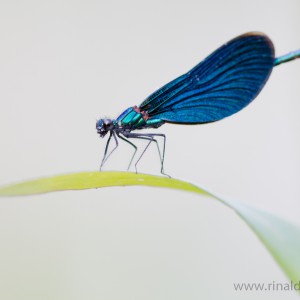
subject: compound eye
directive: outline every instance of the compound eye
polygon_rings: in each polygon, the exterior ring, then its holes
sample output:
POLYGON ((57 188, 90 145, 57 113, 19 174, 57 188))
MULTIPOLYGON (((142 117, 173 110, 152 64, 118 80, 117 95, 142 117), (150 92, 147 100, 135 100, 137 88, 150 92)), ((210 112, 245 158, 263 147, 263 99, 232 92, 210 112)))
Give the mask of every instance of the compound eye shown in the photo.
POLYGON ((101 118, 100 121, 99 119, 96 123, 96 128, 101 128, 103 126, 103 122, 101 118))

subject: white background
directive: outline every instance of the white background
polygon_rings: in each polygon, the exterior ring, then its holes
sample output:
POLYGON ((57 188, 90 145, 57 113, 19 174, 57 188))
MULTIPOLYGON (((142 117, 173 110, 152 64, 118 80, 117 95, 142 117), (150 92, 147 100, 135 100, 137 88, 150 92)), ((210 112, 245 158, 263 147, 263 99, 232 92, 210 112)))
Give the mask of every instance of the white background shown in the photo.
MULTIPOLYGON (((156 1, 40 1, 0 0, 0 102, 0 132, 1 136, 0 185, 50 175, 98 169, 106 142, 98 137, 95 130, 96 119, 106 116, 115 118, 126 108, 139 103, 156 89, 188 70, 225 42, 240 34, 255 30, 268 34, 275 44, 278 56, 300 47, 300 3, 296 0, 276 1, 202 1, 156 1)), ((294 292, 235 292, 233 282, 287 282, 286 278, 267 251, 244 223, 230 210, 211 200, 179 192, 141 187, 133 187, 57 193, 31 197, 0 199, 0 299, 17 299, 149 299, 153 300, 170 299, 299 299, 294 292)), ((191 181, 220 195, 266 209, 299 224, 300 200, 300 139, 299 135, 300 91, 300 60, 275 68, 268 83, 257 99, 248 107, 234 116, 213 124, 198 126, 165 125, 156 131, 167 134, 165 170, 174 177, 191 181)), ((125 170, 132 152, 132 148, 122 144, 106 166, 106 170, 125 170)), ((159 162, 156 150, 153 145, 139 166, 141 172, 159 174, 159 162)))

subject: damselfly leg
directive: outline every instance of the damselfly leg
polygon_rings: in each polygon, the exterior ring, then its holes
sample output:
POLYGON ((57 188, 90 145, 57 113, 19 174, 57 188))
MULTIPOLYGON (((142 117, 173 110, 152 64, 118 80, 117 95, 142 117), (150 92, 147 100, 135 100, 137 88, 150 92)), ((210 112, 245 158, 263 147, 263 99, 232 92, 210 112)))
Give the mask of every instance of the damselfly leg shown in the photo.
MULTIPOLYGON (((133 138, 146 140, 150 141, 148 143, 137 160, 135 164, 135 169, 137 173, 137 164, 138 164, 148 148, 150 146, 151 142, 155 142, 155 143, 157 147, 160 159, 161 165, 161 174, 170 177, 168 174, 164 173, 164 168, 163 166, 164 162, 165 150, 166 136, 163 134, 144 134, 130 133, 126 133, 126 137, 129 138, 133 138), (162 137, 163 139, 163 148, 162 155, 159 147, 158 142, 154 137, 158 136, 156 137, 162 137)), ((131 163, 133 159, 132 157, 131 161, 131 163)))
POLYGON ((104 155, 100 166, 100 172, 104 164, 110 156, 116 149, 118 146, 118 141, 115 133, 114 132, 110 132, 110 135, 106 144, 104 155), (107 156, 107 153, 108 149, 111 139, 112 135, 113 136, 116 144, 115 146, 107 156))
POLYGON ((129 170, 135 155, 137 151, 137 146, 135 145, 127 139, 122 136, 119 134, 117 134, 119 138, 131 145, 135 149, 130 161, 129 165, 128 166, 127 171, 129 170))

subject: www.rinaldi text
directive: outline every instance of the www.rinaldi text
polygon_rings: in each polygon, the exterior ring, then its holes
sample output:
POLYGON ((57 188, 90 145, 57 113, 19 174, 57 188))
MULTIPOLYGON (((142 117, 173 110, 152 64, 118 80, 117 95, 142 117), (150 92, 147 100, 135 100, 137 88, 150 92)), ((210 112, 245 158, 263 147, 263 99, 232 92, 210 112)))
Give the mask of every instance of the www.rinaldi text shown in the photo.
POLYGON ((300 289, 300 280, 297 282, 293 282, 279 283, 274 281, 267 283, 233 283, 234 290, 237 291, 295 291, 293 290, 299 291, 300 289))

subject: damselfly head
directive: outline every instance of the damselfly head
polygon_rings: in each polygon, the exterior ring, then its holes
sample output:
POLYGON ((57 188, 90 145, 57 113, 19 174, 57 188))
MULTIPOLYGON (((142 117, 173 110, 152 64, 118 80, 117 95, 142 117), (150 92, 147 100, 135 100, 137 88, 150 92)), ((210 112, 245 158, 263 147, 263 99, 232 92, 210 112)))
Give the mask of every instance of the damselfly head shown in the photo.
POLYGON ((97 132, 102 138, 112 129, 113 125, 113 123, 111 119, 99 119, 96 123, 96 128, 97 132))

